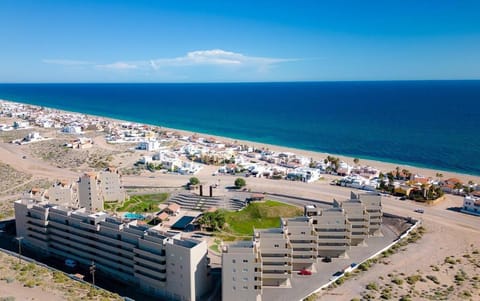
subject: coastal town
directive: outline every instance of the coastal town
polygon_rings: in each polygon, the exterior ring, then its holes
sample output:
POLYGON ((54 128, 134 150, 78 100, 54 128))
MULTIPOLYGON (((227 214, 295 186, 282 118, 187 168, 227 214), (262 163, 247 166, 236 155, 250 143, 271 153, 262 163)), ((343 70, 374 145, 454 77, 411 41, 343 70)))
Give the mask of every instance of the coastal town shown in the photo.
MULTIPOLYGON (((342 288, 335 288, 351 275, 365 269, 365 264, 386 257, 396 245, 424 234, 425 229, 465 216, 464 222, 478 225, 480 213, 480 187, 478 177, 441 172, 338 156, 317 154, 255 143, 70 112, 1 100, 0 105, 0 130, 3 173, 1 220, 14 219, 16 232, 11 249, 25 247, 24 253, 40 261, 45 257, 60 259, 56 266, 69 272, 78 271, 75 280, 92 282, 91 266, 106 277, 140 288, 142 294, 133 296, 141 301, 143 295, 176 300, 229 300, 301 300, 312 296, 320 298, 342 288), (260 215, 259 220, 275 219, 273 223, 256 224, 241 217, 252 210, 262 212, 268 208, 281 208, 272 215, 260 215), (241 222, 253 227, 241 230, 241 222), (36 250, 35 254, 28 253, 28 248, 36 250)), ((427 298, 428 292, 404 289, 398 291, 399 297, 427 298)), ((369 299, 374 292, 349 291, 345 294, 369 299)), ((451 294, 479 291, 476 283, 471 287, 462 286, 451 294)), ((467 249, 478 247, 473 243, 466 245, 467 249)), ((466 264, 460 270, 473 269, 466 264)), ((385 267, 391 262, 383 259, 385 267)))

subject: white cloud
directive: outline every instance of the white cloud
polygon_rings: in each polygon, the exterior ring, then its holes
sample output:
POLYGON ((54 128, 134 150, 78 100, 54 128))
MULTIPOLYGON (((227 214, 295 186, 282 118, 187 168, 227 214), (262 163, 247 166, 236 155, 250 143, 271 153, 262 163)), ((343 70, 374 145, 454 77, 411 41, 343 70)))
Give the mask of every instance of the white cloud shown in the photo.
POLYGON ((138 64, 129 62, 115 62, 115 63, 99 65, 96 65, 97 68, 107 69, 120 70, 138 69, 138 64))
POLYGON ((48 64, 53 64, 69 66, 82 65, 90 65, 94 64, 92 62, 76 60, 64 59, 43 59, 42 62, 48 64))
POLYGON ((189 52, 182 56, 170 58, 160 58, 147 60, 131 61, 120 61, 109 63, 97 64, 85 61, 68 60, 60 59, 47 59, 41 60, 45 63, 67 65, 71 66, 78 65, 95 65, 95 68, 113 70, 132 70, 136 69, 147 70, 156 70, 174 67, 189 66, 217 66, 229 68, 241 68, 243 67, 257 70, 261 72, 268 70, 270 66, 285 62, 297 61, 300 59, 292 59, 265 57, 261 57, 251 56, 240 53, 218 49, 212 49, 208 50, 198 50, 189 52))
POLYGON ((170 65, 177 66, 202 65, 234 66, 262 66, 297 60, 298 59, 287 59, 279 58, 259 57, 249 56, 239 53, 217 49, 210 50, 198 50, 189 52, 184 56, 173 58, 165 58, 150 60, 150 64, 155 70, 162 66, 166 66, 170 65))

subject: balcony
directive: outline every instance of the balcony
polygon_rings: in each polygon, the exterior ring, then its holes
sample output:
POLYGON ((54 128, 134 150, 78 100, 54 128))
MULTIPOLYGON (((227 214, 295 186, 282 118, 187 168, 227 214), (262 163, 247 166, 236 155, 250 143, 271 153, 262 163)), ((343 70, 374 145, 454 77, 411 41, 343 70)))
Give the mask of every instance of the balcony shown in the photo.
POLYGON ((137 264, 137 262, 143 265, 150 266, 155 265, 157 269, 161 270, 162 269, 166 269, 165 261, 162 262, 164 262, 163 264, 157 261, 145 259, 140 257, 137 255, 135 255, 134 260, 137 264))
POLYGON ((348 244, 350 243, 350 239, 348 238, 321 238, 323 239, 319 239, 318 245, 327 244, 327 243, 344 244, 348 244))
POLYGON ((158 279, 150 277, 145 275, 140 272, 135 272, 134 275, 135 277, 143 282, 150 283, 154 285, 154 286, 165 287, 166 285, 166 278, 164 279, 158 279))
POLYGON ((323 251, 330 250, 334 250, 343 251, 349 249, 349 246, 327 246, 319 245, 318 250, 318 252, 323 251))
POLYGON ((293 249, 302 248, 316 248, 317 243, 315 237, 315 242, 307 243, 291 243, 293 249))
POLYGON ((266 273, 271 273, 275 271, 290 271, 292 270, 292 266, 290 265, 264 265, 262 270, 263 274, 261 275, 263 275, 266 273))
POLYGON ((48 221, 44 219, 40 219, 30 216, 26 216, 27 223, 32 224, 33 224, 44 227, 48 225, 48 221))
POLYGON ((135 273, 140 273, 146 277, 153 276, 153 278, 157 278, 158 280, 165 279, 166 279, 166 275, 165 273, 161 273, 157 271, 153 270, 153 266, 152 269, 144 267, 137 265, 135 265, 134 268, 135 273))
POLYGON ((283 256, 285 257, 264 257, 262 258, 262 262, 264 265, 269 263, 276 262, 289 262, 291 259, 291 257, 283 256))
POLYGON ((291 248, 281 247, 276 248, 274 247, 260 247, 260 252, 262 253, 262 257, 264 253, 271 254, 287 254, 291 253, 291 248))
POLYGON ((318 260, 315 258, 293 258, 292 261, 294 263, 314 263, 318 260))
POLYGON ((263 275, 263 279, 288 279, 291 275, 291 273, 264 273, 263 275))
POLYGON ((166 257, 158 254, 149 252, 138 248, 134 248, 133 251, 133 252, 142 256, 143 258, 148 260, 150 258, 154 261, 162 262, 166 261, 166 257))
POLYGON ((293 255, 292 258, 294 258, 296 254, 297 255, 313 255, 317 253, 317 249, 313 250, 310 250, 306 251, 308 250, 298 251, 293 251, 293 255))

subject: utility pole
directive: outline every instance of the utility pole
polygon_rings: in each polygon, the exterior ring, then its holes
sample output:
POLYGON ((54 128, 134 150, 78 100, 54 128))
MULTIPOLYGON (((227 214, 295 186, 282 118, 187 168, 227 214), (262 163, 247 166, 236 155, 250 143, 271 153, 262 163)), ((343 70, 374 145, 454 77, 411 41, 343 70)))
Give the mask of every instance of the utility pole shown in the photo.
POLYGON ((21 263, 21 243, 24 238, 24 237, 21 236, 19 237, 14 238, 18 241, 19 259, 19 263, 21 263))
POLYGON ((92 276, 92 289, 94 285, 95 287, 95 275, 96 267, 93 259, 92 262, 92 263, 90 267, 89 266, 90 273, 92 276))

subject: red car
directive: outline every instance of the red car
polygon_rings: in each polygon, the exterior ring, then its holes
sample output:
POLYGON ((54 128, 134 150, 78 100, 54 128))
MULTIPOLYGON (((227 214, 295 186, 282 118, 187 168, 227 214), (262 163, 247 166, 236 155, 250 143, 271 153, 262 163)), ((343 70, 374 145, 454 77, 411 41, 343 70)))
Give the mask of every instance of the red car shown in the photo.
POLYGON ((297 273, 300 275, 312 275, 312 272, 311 271, 306 269, 303 269, 297 273))

